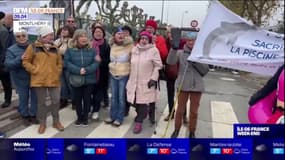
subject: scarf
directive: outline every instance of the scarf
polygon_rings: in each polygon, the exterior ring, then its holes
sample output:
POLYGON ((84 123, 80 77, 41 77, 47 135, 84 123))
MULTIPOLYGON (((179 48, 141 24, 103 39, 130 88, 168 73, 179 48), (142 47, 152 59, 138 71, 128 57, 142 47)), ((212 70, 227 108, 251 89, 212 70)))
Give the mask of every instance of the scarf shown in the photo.
POLYGON ((184 53, 191 54, 192 49, 190 48, 185 44, 183 48, 184 52, 184 53))
MULTIPOLYGON (((100 40, 93 39, 92 46, 92 48, 94 48, 96 52, 97 53, 95 54, 100 56, 100 50, 99 46, 103 45, 104 41, 104 39, 100 39, 100 40)), ((98 68, 96 71, 96 77, 97 83, 99 81, 100 71, 98 68)))
POLYGON ((28 47, 29 43, 28 41, 24 43, 17 43, 17 46, 21 48, 26 49, 28 47))
POLYGON ((104 43, 104 39, 96 40, 94 39, 92 43, 92 47, 95 48, 96 54, 99 55, 100 55, 100 50, 99 46, 100 46, 104 43))

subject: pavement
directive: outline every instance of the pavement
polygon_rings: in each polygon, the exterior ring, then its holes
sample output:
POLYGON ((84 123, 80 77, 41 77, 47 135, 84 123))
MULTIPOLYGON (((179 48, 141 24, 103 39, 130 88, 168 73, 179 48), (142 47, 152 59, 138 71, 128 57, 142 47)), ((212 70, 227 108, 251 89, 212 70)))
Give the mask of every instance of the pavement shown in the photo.
MULTIPOLYGON (((13 91, 13 102, 10 108, 0 109, 0 131, 4 131, 9 138, 169 138, 174 128, 174 120, 172 120, 168 123, 163 120, 168 113, 166 86, 166 84, 163 80, 161 83, 160 99, 157 103, 156 108, 156 124, 153 125, 146 119, 143 124, 143 131, 139 134, 135 134, 132 132, 134 125, 134 118, 136 115, 134 108, 131 108, 129 116, 125 118, 123 125, 119 127, 115 127, 106 124, 102 121, 109 115, 110 109, 100 109, 99 120, 95 121, 90 119, 88 127, 76 127, 74 124, 76 117, 75 111, 71 109, 71 105, 65 108, 60 110, 60 117, 61 121, 65 127, 65 131, 60 132, 51 127, 52 123, 51 115, 48 117, 47 124, 47 129, 45 134, 40 135, 37 133, 38 125, 28 124, 23 121, 19 116, 17 112, 17 107, 18 99, 17 94, 13 91)), ((241 73, 237 75, 231 73, 231 72, 220 70, 208 73, 204 78, 205 86, 206 90, 202 97, 200 104, 197 129, 196 134, 197 138, 233 138, 233 124, 238 123, 249 123, 247 118, 248 102, 250 96, 255 92, 267 81, 268 77, 263 77, 258 75, 241 73)), ((180 131, 179 138, 187 138, 189 133, 186 125, 183 125, 180 131)), ((4 93, 0 91, 0 103, 3 102, 4 93)))
POLYGON ((253 73, 243 72, 240 73, 241 77, 242 78, 246 81, 251 82, 249 83, 253 83, 259 88, 263 87, 266 83, 271 77, 269 76, 265 76, 253 73))

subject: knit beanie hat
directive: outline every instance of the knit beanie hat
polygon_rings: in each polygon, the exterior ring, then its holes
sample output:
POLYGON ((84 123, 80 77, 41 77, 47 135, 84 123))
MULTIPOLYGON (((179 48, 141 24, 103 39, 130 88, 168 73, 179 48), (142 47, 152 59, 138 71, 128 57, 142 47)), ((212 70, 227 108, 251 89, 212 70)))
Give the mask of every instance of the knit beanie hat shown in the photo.
POLYGON ((152 36, 149 32, 145 31, 143 31, 140 33, 140 37, 144 36, 148 37, 149 40, 153 39, 152 38, 152 36))
POLYGON ((48 26, 44 26, 46 27, 40 27, 38 30, 39 36, 43 37, 49 34, 54 32, 52 27, 48 26))
POLYGON ((115 28, 114 27, 113 34, 114 35, 119 32, 123 32, 122 28, 123 27, 119 26, 115 28))
POLYGON ((195 32, 191 31, 193 32, 189 32, 185 35, 185 39, 196 39, 197 37, 197 32, 195 32))
POLYGON ((156 30, 157 29, 157 25, 156 21, 155 21, 151 19, 152 20, 147 20, 145 24, 145 26, 150 26, 154 28, 156 30))

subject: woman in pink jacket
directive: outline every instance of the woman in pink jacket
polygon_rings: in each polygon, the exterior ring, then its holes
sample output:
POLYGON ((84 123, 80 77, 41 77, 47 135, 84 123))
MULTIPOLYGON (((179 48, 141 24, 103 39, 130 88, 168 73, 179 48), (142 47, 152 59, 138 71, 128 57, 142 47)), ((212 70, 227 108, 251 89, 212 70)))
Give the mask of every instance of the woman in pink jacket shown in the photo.
POLYGON ((133 132, 137 134, 141 132, 142 128, 142 123, 147 114, 149 109, 151 114, 150 115, 151 119, 154 119, 155 113, 155 102, 157 101, 158 97, 157 81, 158 81, 159 74, 158 70, 162 68, 162 62, 159 53, 158 49, 151 43, 152 39, 151 33, 144 31, 140 33, 138 43, 132 50, 131 63, 129 79, 127 83, 127 98, 128 102, 134 105, 136 109, 137 115, 135 118, 135 126, 133 132))

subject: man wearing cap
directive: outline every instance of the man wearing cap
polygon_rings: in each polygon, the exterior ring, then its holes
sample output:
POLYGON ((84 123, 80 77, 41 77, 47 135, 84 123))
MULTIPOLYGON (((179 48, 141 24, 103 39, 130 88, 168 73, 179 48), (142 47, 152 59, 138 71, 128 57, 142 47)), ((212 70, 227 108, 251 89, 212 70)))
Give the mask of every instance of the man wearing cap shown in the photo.
POLYGON ((40 125, 38 131, 39 135, 45 133, 46 125, 47 114, 50 110, 53 120, 53 127, 60 131, 64 131, 64 128, 60 122, 59 117, 60 88, 60 77, 62 70, 62 57, 58 52, 56 47, 53 43, 54 37, 54 30, 50 27, 42 27, 38 29, 39 34, 39 38, 33 44, 29 45, 24 54, 22 58, 22 63, 24 67, 31 75, 30 86, 34 88, 37 95, 38 104, 37 117, 39 121, 40 125), (51 99, 51 105, 47 106, 45 105, 47 94, 47 90, 51 99))
POLYGON ((167 58, 167 63, 173 65, 179 63, 178 77, 175 83, 176 89, 181 83, 182 85, 178 99, 178 105, 175 117, 175 129, 170 138, 177 138, 179 134, 179 131, 181 127, 183 119, 183 114, 185 113, 186 105, 189 98, 190 102, 190 107, 189 112, 190 110, 189 123, 189 138, 195 138, 195 132, 197 124, 198 112, 201 97, 204 90, 204 83, 203 78, 193 66, 191 62, 187 60, 187 59, 191 53, 193 47, 196 39, 197 33, 195 32, 189 32, 186 36, 187 41, 182 50, 177 50, 177 48, 173 46, 172 47, 167 58))
POLYGON ((11 84, 10 75, 4 65, 5 57, 7 46, 8 39, 9 37, 9 33, 7 29, 3 23, 2 23, 5 16, 5 14, 4 12, 0 12, 0 50, 0 80, 1 80, 5 95, 4 94, 5 99, 4 97, 5 100, 3 104, 1 104, 1 108, 5 108, 9 106, 11 103, 12 92, 12 88, 11 84))

